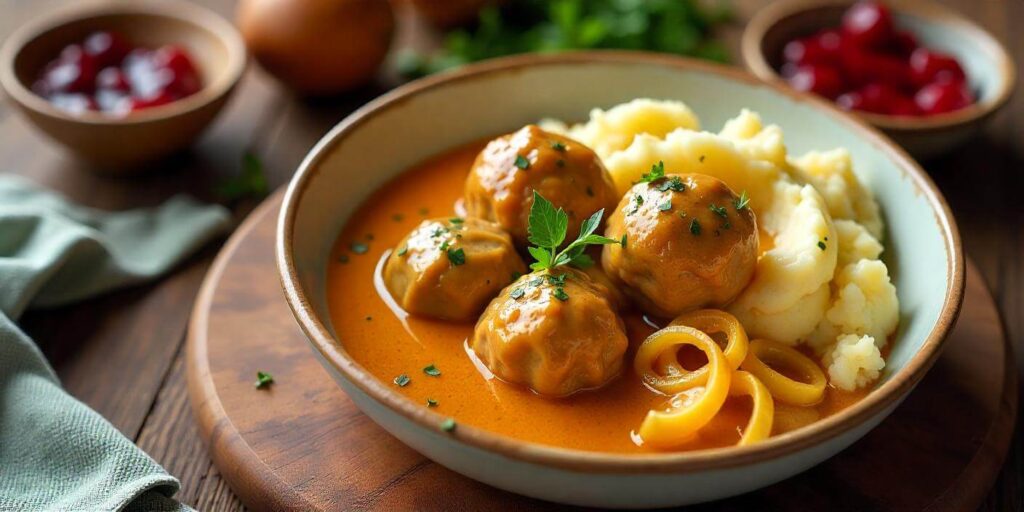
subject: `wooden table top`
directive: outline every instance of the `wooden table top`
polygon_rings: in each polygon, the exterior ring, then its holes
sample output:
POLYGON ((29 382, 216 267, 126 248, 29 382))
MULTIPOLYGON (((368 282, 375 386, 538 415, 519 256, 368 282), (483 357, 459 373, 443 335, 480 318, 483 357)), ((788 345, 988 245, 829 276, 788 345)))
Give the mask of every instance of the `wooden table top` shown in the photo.
MULTIPOLYGON (((235 510, 243 508, 212 464, 200 439, 187 399, 182 351, 187 319, 202 278, 218 248, 215 243, 157 283, 111 294, 85 303, 54 310, 30 312, 21 323, 43 349, 68 391, 103 415, 183 483, 177 498, 199 510, 235 510)), ((159 169, 139 178, 98 178, 35 130, 4 101, 0 103, 0 172, 15 172, 57 190, 85 205, 113 209, 153 205, 174 193, 183 191, 212 202, 214 185, 240 170, 242 153, 252 151, 263 160, 271 186, 284 185, 310 147, 349 111, 379 93, 381 89, 364 91, 333 100, 305 101, 292 97, 254 66, 249 70, 227 110, 193 149, 158 165, 159 169)), ((958 220, 966 252, 978 263, 1004 317, 1009 336, 1016 349, 1018 371, 1024 369, 1024 153, 1024 80, 1010 104, 989 126, 986 132, 960 151, 925 165, 947 198, 958 220)), ((992 32, 1009 50, 1019 69, 1024 70, 1024 34, 1018 25, 1024 18, 1024 3, 1017 0, 943 0, 992 32)), ((1019 433, 1012 445, 1005 466, 982 510, 1024 510, 1024 447, 1019 433)), ((0 0, 0 39, 20 23, 71 0, 0 0)), ((738 62, 738 37, 743 23, 765 0, 735 0, 737 21, 723 31, 738 62)), ((203 0, 207 5, 231 18, 235 0, 203 0)), ((239 220, 256 204, 250 202, 233 206, 239 220)), ((415 44, 404 36, 398 45, 415 44)))

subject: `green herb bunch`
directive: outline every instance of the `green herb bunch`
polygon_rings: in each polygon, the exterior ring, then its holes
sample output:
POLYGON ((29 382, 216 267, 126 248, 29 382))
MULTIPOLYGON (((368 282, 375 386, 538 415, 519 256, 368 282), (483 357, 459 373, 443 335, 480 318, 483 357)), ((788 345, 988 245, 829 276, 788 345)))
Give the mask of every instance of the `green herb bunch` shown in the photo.
POLYGON ((593 265, 593 261, 584 251, 588 245, 602 245, 618 243, 625 245, 625 240, 615 240, 594 233, 602 220, 604 209, 599 210, 583 222, 578 237, 559 251, 566 238, 568 227, 568 214, 561 208, 556 208, 545 198, 534 190, 532 204, 528 220, 528 240, 532 245, 527 249, 536 261, 530 265, 532 270, 550 270, 558 266, 567 265, 583 268, 593 265))
POLYGON ((691 56, 722 62, 727 62, 727 53, 721 44, 711 39, 714 26, 727 20, 731 15, 723 2, 710 9, 697 0, 509 0, 500 6, 490 5, 480 11, 478 23, 470 30, 458 30, 448 34, 442 50, 429 56, 407 53, 400 56, 399 71, 408 76, 419 76, 489 58, 531 52, 553 52, 577 49, 620 49, 645 50, 691 56))

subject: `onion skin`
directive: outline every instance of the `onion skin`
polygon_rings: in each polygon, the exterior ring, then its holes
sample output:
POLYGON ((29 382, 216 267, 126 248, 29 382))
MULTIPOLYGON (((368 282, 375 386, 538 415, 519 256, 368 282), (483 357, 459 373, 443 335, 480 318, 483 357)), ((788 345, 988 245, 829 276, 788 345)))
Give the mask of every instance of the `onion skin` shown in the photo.
POLYGON ((371 80, 384 60, 390 46, 395 24, 393 12, 388 0, 240 0, 237 12, 237 23, 250 52, 263 68, 293 90, 302 95, 321 96, 346 92, 365 84, 371 80))

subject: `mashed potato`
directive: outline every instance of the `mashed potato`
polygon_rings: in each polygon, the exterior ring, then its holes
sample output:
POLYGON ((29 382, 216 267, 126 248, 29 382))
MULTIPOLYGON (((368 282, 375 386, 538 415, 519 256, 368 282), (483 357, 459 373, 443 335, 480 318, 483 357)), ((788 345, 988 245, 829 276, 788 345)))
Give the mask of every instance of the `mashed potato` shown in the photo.
POLYGON ((668 173, 702 173, 721 179, 736 193, 746 192, 760 228, 772 243, 760 256, 751 283, 727 309, 739 318, 751 337, 762 337, 793 345, 809 343, 823 359, 833 386, 848 390, 872 384, 885 364, 880 351, 898 324, 898 301, 885 264, 881 261, 883 225, 877 203, 855 174, 848 150, 813 151, 796 158, 787 153, 780 126, 764 124, 758 114, 744 109, 717 133, 699 131, 699 120, 684 103, 640 99, 604 111, 596 108, 586 123, 570 126, 557 121, 545 121, 544 129, 564 133, 596 149, 612 176, 619 194, 623 194, 660 160, 668 173))

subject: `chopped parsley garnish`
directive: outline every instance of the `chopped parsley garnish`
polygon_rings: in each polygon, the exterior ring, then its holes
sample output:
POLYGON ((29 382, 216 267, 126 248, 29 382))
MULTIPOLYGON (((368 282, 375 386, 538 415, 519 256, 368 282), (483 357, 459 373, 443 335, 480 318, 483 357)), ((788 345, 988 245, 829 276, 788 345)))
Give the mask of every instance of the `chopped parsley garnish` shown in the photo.
POLYGON ((665 192, 669 190, 680 192, 685 191, 685 185, 679 176, 672 176, 660 182, 655 188, 661 192, 665 192))
POLYGON ((432 233, 430 237, 435 238, 439 237, 448 232, 448 230, 442 227, 436 227, 432 233))
POLYGON ((373 241, 374 239, 374 235, 371 233, 369 233, 365 235, 365 239, 369 241, 373 241))
POLYGON ((432 407, 437 407, 439 404, 435 399, 427 397, 426 401, 426 405, 429 407, 434 408, 432 407))
POLYGON ((517 300, 523 297, 526 291, 522 288, 516 288, 510 293, 510 297, 514 300, 517 300))
POLYGON ((395 377, 393 381, 396 385, 400 387, 404 387, 408 385, 411 381, 410 377, 405 374, 400 374, 399 376, 395 377))
POLYGON ((424 207, 418 210, 418 212, 421 216, 425 216, 428 215, 429 211, 428 208, 424 207))
POLYGON ((623 247, 621 248, 626 248, 627 244, 627 235, 625 234, 623 234, 619 243, 623 247))
POLYGON ((372 316, 366 316, 365 319, 367 321, 372 321, 372 316))
POLYGON ((423 368, 423 372, 429 376, 436 377, 440 376, 441 372, 433 363, 423 368))
POLYGON ((459 217, 453 217, 449 219, 449 222, 456 225, 464 223, 464 219, 463 219, 459 217))
POLYGON ((631 215, 637 213, 640 207, 644 204, 644 200, 643 196, 639 194, 635 194, 634 198, 635 202, 634 208, 629 214, 631 215))
POLYGON ((664 165, 663 161, 660 161, 656 164, 652 165, 651 171, 642 175, 640 182, 646 183, 650 183, 658 180, 665 177, 665 172, 664 165))
POLYGON ((349 256, 344 254, 343 254, 338 257, 338 261, 343 264, 347 264, 350 260, 349 256))
POLYGON ((257 371, 257 379, 254 384, 257 389, 262 389, 267 387, 273 383, 274 379, 272 375, 268 372, 261 371, 257 371))
POLYGON ((724 206, 718 206, 712 202, 709 206, 709 210, 711 211, 720 217, 724 219, 728 219, 728 212, 724 206))
POLYGON ((562 287, 557 287, 552 295, 557 299, 564 302, 569 300, 569 296, 562 287))
POLYGON ((699 158, 699 162, 703 163, 705 159, 705 155, 701 155, 699 158))
POLYGON ((450 242, 447 240, 445 240, 440 244, 439 248, 441 251, 445 251, 449 248, 450 242))
POLYGON ((514 164, 518 169, 527 170, 530 166, 529 160, 521 155, 516 155, 516 158, 514 164))
POLYGON ((734 202, 734 206, 737 211, 742 210, 748 206, 749 200, 746 190, 743 190, 738 198, 734 202))
POLYGON ((689 229, 692 235, 697 236, 701 234, 701 226, 698 220, 695 218, 691 220, 689 229))
POLYGON ((556 160, 556 166, 560 168, 564 168, 566 165, 566 164, 565 160, 561 159, 557 159, 559 160, 556 160))
POLYGON ((557 151, 562 152, 566 151, 566 145, 559 141, 555 141, 551 143, 551 148, 557 151))
POLYGON ((561 265, 573 265, 578 263, 587 245, 600 245, 617 243, 616 240, 595 234, 603 216, 603 209, 597 211, 582 223, 578 237, 562 250, 558 250, 566 238, 568 227, 568 214, 561 208, 555 209, 551 203, 535 191, 528 221, 528 240, 532 245, 527 249, 536 261, 530 267, 534 270, 549 270, 561 265))
POLYGON ((668 199, 657 207, 662 212, 671 210, 672 206, 672 202, 671 199, 668 199))
POLYGON ((404 219, 404 215, 400 213, 395 213, 397 214, 393 214, 391 218, 395 222, 400 222, 404 219))
POLYGON ((408 249, 407 247, 403 247, 397 250, 397 256, 401 257, 406 255, 408 251, 408 249))
POLYGON ((823 241, 818 241, 817 246, 818 246, 820 250, 825 251, 827 246, 826 245, 823 241))
POLYGON ((456 424, 455 420, 451 418, 447 418, 441 423, 440 427, 442 431, 449 432, 453 432, 456 428, 456 424))
POLYGON ((449 248, 447 251, 447 255, 449 260, 454 266, 458 266, 464 264, 466 260, 465 254, 463 248, 453 249, 449 248))
POLYGON ((368 252, 369 248, 366 244, 359 242, 353 242, 350 246, 351 251, 356 254, 364 254, 368 252))

